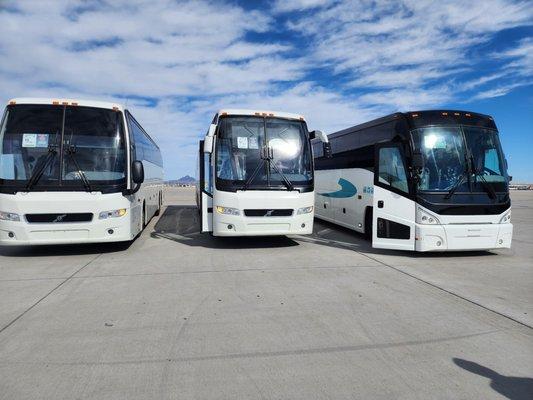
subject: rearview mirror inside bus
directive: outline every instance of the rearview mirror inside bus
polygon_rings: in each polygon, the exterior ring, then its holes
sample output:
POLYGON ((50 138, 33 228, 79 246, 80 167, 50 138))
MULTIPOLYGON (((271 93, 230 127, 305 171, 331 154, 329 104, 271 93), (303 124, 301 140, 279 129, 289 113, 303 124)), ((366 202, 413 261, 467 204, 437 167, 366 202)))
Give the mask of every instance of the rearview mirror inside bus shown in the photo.
POLYGON ((137 160, 133 162, 132 167, 132 179, 134 183, 139 184, 143 183, 144 181, 144 169, 143 164, 141 161, 137 160))

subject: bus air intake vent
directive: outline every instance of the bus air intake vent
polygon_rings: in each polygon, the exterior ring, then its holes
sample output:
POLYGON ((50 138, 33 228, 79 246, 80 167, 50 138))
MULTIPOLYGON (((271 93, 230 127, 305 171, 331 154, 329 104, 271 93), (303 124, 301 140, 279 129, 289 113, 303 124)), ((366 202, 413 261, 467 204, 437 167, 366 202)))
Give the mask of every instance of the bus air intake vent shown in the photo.
POLYGON ((26 214, 26 219, 28 223, 69 223, 88 222, 92 221, 93 217, 93 213, 47 213, 45 214, 26 214))
POLYGON ((245 216, 250 217, 283 217, 292 216, 293 212, 293 209, 245 209, 244 212, 245 216))

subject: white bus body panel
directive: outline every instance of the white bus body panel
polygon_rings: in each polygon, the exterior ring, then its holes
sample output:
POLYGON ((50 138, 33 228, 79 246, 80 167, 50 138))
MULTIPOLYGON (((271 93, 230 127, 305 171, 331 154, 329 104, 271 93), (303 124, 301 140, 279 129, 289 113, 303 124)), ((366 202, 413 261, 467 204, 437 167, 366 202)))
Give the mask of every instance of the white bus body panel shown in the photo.
POLYGON ((511 223, 500 223, 501 219, 511 210, 509 209, 498 215, 437 215, 417 204, 418 208, 429 214, 435 215, 441 223, 433 225, 421 224, 416 224, 416 240, 415 245, 417 251, 436 251, 485 250, 504 248, 510 248, 512 240, 513 226, 511 223))
POLYGON ((365 214, 367 208, 372 206, 373 173, 365 169, 350 168, 352 169, 319 170, 315 172, 315 189, 316 193, 315 206, 315 213, 316 217, 357 231, 364 234, 365 214))
POLYGON ((297 215, 297 209, 314 205, 314 192, 302 193, 295 191, 264 191, 254 190, 231 192, 226 192, 214 190, 213 199, 213 236, 254 236, 300 234, 311 234, 313 227, 313 212, 305 214, 297 215), (244 209, 293 209, 293 215, 286 217, 248 217, 244 215, 244 209), (240 216, 220 214, 215 211, 217 206, 231 207, 240 210, 240 216))
POLYGON ((378 186, 374 186, 373 203, 373 216, 372 247, 400 250, 415 250, 415 217, 416 203, 405 197, 385 189, 378 186), (378 223, 384 223, 383 220, 391 221, 409 227, 409 237, 404 239, 378 237, 378 223))
POLYGON ((202 233, 211 232, 213 231, 213 201, 212 197, 205 192, 201 191, 202 200, 201 203, 201 208, 202 206, 201 213, 202 217, 201 220, 202 225, 201 230, 202 233))

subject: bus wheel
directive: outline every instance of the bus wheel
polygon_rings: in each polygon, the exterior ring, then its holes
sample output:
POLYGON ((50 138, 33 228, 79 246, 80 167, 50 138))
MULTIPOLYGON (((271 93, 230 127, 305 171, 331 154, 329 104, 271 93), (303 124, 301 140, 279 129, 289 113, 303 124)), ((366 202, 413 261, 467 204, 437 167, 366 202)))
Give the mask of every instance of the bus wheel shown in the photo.
POLYGON ((372 232, 373 216, 373 212, 372 207, 367 207, 365 213, 365 218, 364 235, 365 239, 370 240, 372 240, 372 232))

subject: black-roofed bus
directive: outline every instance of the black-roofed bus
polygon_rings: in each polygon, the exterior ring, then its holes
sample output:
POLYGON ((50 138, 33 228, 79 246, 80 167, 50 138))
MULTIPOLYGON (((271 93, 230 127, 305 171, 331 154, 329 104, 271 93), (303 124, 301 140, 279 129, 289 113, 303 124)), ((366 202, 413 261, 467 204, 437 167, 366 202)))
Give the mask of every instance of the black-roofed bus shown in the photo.
POLYGON ((448 110, 431 110, 393 114, 330 134, 331 157, 324 157, 318 144, 314 147, 316 190, 315 216, 319 218, 360 232, 371 238, 374 248, 420 251, 484 250, 510 247, 513 231, 507 162, 501 146, 497 127, 492 117, 472 112, 448 110))

